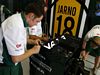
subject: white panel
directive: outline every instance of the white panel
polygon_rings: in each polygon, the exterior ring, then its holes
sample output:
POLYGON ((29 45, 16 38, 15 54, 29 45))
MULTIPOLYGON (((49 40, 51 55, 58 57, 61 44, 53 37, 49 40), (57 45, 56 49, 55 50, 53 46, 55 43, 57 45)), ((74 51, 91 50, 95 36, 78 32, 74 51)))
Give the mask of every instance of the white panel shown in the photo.
MULTIPOLYGON (((84 9, 83 12, 81 23, 79 33, 78 37, 81 38, 82 38, 83 32, 85 25, 87 15, 84 9)), ((87 7, 88 9, 90 2, 90 0, 86 0, 85 4, 87 7)))

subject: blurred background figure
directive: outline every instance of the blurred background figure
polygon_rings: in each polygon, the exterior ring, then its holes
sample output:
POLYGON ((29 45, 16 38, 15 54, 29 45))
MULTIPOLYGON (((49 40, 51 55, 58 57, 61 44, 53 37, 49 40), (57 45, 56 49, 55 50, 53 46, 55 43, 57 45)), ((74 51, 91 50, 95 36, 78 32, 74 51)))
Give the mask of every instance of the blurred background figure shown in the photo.
POLYGON ((96 75, 97 70, 100 68, 100 25, 96 25, 89 31, 88 32, 85 37, 83 43, 82 47, 81 58, 82 56, 83 60, 86 60, 89 54, 90 53, 94 53, 95 55, 94 67, 93 67, 92 71, 94 75, 96 75))

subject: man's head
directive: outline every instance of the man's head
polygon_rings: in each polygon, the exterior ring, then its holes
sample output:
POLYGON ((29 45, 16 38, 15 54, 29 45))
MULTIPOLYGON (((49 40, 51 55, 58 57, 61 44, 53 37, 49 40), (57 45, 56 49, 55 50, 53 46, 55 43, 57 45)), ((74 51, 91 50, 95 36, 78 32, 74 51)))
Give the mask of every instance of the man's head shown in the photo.
POLYGON ((34 25, 35 25, 42 20, 44 12, 44 3, 43 2, 39 3, 38 0, 37 1, 35 0, 36 2, 29 3, 25 9, 24 11, 26 20, 30 27, 34 25))
POLYGON ((96 48, 100 47, 100 37, 96 36, 92 38, 91 43, 92 48, 96 48))
POLYGON ((44 9, 44 15, 47 11, 47 7, 46 0, 34 0, 32 1, 40 5, 40 7, 43 7, 44 9))

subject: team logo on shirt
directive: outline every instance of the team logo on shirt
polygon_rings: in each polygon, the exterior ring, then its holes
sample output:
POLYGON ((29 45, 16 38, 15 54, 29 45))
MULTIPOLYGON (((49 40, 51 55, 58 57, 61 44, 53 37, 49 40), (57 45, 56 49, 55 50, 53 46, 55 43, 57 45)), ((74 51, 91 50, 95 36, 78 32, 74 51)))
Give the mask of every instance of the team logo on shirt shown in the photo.
POLYGON ((32 30, 35 30, 33 27, 32 30))
POLYGON ((99 33, 96 35, 100 35, 99 33))
POLYGON ((17 48, 21 47, 21 44, 17 44, 16 46, 17 48))

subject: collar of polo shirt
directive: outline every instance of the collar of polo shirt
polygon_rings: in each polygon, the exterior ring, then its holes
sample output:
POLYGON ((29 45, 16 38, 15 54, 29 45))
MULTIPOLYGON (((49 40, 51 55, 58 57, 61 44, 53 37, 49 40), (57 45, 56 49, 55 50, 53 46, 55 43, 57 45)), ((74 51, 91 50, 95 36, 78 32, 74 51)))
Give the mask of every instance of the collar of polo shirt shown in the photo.
POLYGON ((24 13, 22 11, 21 15, 24 25, 24 27, 29 27, 29 26, 26 20, 24 13))

